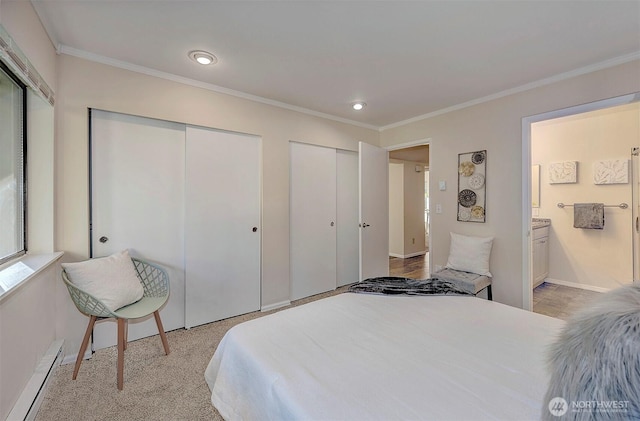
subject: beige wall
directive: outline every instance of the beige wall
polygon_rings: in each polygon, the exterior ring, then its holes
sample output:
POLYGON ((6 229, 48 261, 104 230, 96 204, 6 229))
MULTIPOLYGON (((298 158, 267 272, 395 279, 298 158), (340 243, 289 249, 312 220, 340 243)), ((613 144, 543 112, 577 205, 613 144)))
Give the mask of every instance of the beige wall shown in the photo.
POLYGON ((381 134, 381 146, 401 144, 430 137, 430 199, 432 210, 437 203, 442 205, 442 214, 431 212, 431 258, 434 266, 446 264, 449 247, 449 232, 480 236, 495 236, 490 264, 494 279, 494 300, 523 308, 523 246, 527 228, 523 226, 522 217, 524 211, 522 193, 522 118, 593 101, 640 91, 640 60, 598 71, 429 118, 385 130, 381 134), (466 223, 456 221, 457 185, 457 154, 483 149, 487 149, 487 223, 466 223), (441 191, 436 188, 440 180, 447 181, 447 191, 441 191))
POLYGON ((52 265, 35 276, 26 284, 0 302, 0 419, 4 420, 8 415, 33 374, 38 364, 53 341, 57 339, 55 327, 56 303, 53 298, 56 294, 56 284, 59 278, 59 269, 58 265, 52 265))
MULTIPOLYGON (((58 165, 56 176, 57 193, 56 248, 67 252, 66 259, 71 260, 87 259, 89 247, 88 226, 88 144, 87 109, 93 108, 258 135, 263 138, 262 265, 262 307, 288 301, 290 292, 289 277, 289 141, 292 140, 349 150, 357 150, 357 140, 378 145, 379 135, 377 131, 340 123, 238 98, 61 54, 59 58, 59 99, 57 103, 56 161, 58 165)), ((71 339, 71 349, 77 349, 82 334, 81 319, 71 312, 65 320, 62 332, 66 338, 71 339)))
MULTIPOLYGON (((52 265, 37 274, 27 283, 0 300, 0 419, 6 418, 52 341, 60 337, 56 330, 57 303, 55 299, 59 278, 59 266, 52 265)), ((53 108, 30 91, 27 98, 28 104, 28 213, 27 217, 28 233, 28 247, 30 251, 50 253, 53 249, 53 175, 54 171, 53 152, 53 108)), ((26 1, 11 1, 3 0, 0 4, 0 22, 29 60, 52 88, 56 88, 56 54, 30 3, 26 1)))
POLYGON ((631 147, 640 146, 640 102, 618 107, 540 122, 532 125, 531 134, 532 164, 541 164, 540 185, 541 198, 538 216, 551 219, 549 265, 549 278, 580 285, 609 289, 631 282, 633 277, 632 256, 632 209, 605 208, 605 230, 587 230, 573 228, 573 207, 558 208, 556 203, 570 204, 588 202, 599 202, 607 204, 632 203, 632 190, 631 177, 628 184, 595 185, 593 181, 593 163, 598 160, 623 159, 630 161, 631 147), (549 162, 578 161, 578 175, 576 184, 549 184, 549 162))

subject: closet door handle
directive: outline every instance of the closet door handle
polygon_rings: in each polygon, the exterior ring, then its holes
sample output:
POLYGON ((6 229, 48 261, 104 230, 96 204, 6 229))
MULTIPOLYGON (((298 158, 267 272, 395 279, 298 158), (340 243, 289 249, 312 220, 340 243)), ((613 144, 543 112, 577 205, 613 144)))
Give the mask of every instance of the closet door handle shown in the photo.
POLYGON ((639 221, 639 217, 636 217, 635 224, 636 232, 639 232, 640 230, 639 221))

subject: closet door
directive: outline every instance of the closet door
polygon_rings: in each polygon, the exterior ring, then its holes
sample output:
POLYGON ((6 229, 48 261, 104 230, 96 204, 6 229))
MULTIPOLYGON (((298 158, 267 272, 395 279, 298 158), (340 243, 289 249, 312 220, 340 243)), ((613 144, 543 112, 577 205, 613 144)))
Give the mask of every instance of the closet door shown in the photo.
POLYGON ((186 303, 185 324, 187 328, 257 310, 260 308, 260 179, 261 170, 260 137, 189 126, 186 133, 185 267, 186 271, 186 303))
MULTIPOLYGON (((129 249, 132 256, 144 258, 157 263, 168 271, 171 284, 171 293, 168 303, 160 312, 166 331, 184 326, 184 233, 183 229, 184 211, 184 155, 185 125, 110 112, 91 110, 91 140, 90 175, 91 196, 90 217, 91 257, 105 256, 124 249, 129 249)), ((96 324, 94 331, 94 350, 116 344, 116 323, 107 322, 96 324)), ((139 322, 130 322, 129 341, 157 334, 156 324, 153 318, 139 322)))
POLYGON ((358 152, 337 150, 337 250, 337 287, 357 282, 359 278, 359 266, 358 262, 359 254, 358 199, 358 152))
POLYGON ((293 300, 336 289, 336 247, 336 153, 335 149, 291 142, 290 147, 290 253, 291 300, 293 300))

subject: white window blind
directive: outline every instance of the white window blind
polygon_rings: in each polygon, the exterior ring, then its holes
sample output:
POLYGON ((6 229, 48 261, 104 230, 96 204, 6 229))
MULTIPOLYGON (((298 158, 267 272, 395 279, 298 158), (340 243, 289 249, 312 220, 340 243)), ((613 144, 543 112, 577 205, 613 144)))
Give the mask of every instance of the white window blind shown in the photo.
POLYGON ((55 104, 54 93, 17 45, 1 24, 0 26, 0 59, 27 85, 52 105, 55 104))

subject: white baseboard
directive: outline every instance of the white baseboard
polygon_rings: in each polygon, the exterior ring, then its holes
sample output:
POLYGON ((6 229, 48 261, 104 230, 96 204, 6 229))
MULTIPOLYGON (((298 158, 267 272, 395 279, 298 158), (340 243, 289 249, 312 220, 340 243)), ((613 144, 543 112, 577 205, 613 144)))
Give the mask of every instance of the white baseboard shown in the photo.
POLYGON ((64 340, 58 340, 53 342, 39 363, 34 372, 8 416, 7 420, 34 420, 39 409, 47 387, 55 368, 59 365, 62 358, 64 340))
POLYGON ((409 258, 424 255, 428 252, 426 250, 422 250, 424 251, 421 251, 405 255, 395 254, 397 253, 389 253, 389 257, 404 258, 402 259, 409 258))
POLYGON ((545 278, 544 281, 551 284, 555 284, 565 286, 586 290, 597 292, 606 292, 610 291, 610 288, 606 288, 576 283, 550 278, 545 278))
MULTIPOLYGON (((71 364, 75 364, 77 357, 77 352, 76 354, 66 355, 64 357, 61 362, 61 365, 71 364)), ((88 346, 84 356, 82 360, 87 360, 93 357, 93 353, 90 348, 92 347, 88 346)))
POLYGON ((261 312, 265 312, 273 310, 291 305, 291 301, 288 300, 264 306, 261 307, 261 312))

